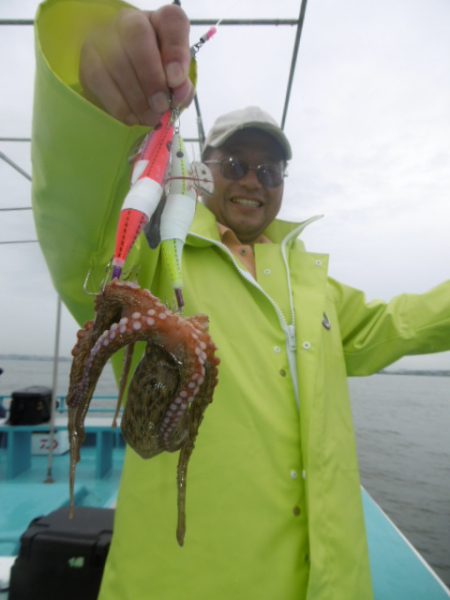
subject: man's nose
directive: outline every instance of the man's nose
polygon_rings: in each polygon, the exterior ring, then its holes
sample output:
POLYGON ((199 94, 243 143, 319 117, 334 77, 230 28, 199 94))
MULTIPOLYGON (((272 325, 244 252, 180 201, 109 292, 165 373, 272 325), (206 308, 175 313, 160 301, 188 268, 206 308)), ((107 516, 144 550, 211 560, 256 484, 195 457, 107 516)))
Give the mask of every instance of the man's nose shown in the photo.
POLYGON ((240 180, 240 184, 245 187, 249 189, 259 189, 263 186, 258 179, 256 170, 250 167, 248 171, 240 180))

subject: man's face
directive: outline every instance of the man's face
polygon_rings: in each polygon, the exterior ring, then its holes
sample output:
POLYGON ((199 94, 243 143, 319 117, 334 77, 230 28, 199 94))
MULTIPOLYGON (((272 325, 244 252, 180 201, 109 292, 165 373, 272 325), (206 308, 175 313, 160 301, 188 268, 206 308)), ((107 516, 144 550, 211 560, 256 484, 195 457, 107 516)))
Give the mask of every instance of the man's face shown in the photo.
MULTIPOLYGON (((236 181, 225 178, 221 173, 220 164, 209 164, 214 180, 215 188, 212 196, 205 199, 204 203, 214 214, 219 222, 233 230, 240 241, 244 243, 253 243, 257 238, 275 218, 281 206, 283 190, 283 183, 276 187, 268 188, 264 187, 258 179, 255 169, 250 169, 244 177, 236 181)), ((205 162, 220 160, 231 156, 246 162, 251 166, 255 167, 260 164, 275 163, 283 167, 283 156, 281 148, 271 136, 257 129, 248 129, 235 133, 221 148, 211 150, 205 162)))

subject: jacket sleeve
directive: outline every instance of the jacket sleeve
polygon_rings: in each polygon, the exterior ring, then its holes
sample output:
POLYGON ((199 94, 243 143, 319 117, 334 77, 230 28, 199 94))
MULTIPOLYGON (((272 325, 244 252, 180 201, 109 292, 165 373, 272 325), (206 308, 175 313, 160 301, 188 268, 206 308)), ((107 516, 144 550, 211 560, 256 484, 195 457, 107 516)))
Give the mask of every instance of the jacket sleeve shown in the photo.
POLYGON ((349 376, 369 375, 375 373, 405 355, 424 354, 450 350, 450 280, 425 293, 418 295, 408 294, 400 295, 388 303, 377 301, 367 303, 362 292, 343 285, 331 280, 337 308, 347 372, 349 376))
POLYGON ((105 268, 112 257, 117 219, 129 183, 130 169, 127 159, 148 129, 140 126, 128 127, 87 101, 79 92, 78 72, 81 43, 91 27, 111 19, 126 4, 113 0, 49 0, 40 7, 36 19, 36 67, 32 146, 33 184, 33 205, 37 234, 56 289, 71 312, 80 323, 92 317, 92 297, 84 292, 83 285, 88 274, 87 287, 97 292, 105 275, 105 268))

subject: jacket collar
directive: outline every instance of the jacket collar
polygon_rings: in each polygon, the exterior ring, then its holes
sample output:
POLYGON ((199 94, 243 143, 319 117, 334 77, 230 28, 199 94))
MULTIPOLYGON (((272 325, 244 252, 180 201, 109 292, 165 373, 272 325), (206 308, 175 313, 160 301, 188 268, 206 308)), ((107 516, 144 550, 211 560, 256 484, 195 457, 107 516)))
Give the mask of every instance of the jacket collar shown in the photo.
MULTIPOLYGON (((207 208, 202 203, 198 203, 196 209, 194 220, 190 232, 187 239, 187 243, 191 245, 199 246, 212 245, 210 243, 221 242, 221 240, 214 214, 207 208)), ((285 239, 294 240, 307 225, 322 217, 316 216, 302 222, 291 222, 277 219, 271 223, 263 233, 274 243, 282 243, 285 239)))

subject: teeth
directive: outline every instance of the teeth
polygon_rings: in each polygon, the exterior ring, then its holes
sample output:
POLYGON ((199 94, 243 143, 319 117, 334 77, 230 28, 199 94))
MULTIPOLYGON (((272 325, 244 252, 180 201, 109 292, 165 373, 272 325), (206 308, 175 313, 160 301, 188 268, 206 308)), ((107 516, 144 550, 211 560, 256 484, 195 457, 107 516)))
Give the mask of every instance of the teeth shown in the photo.
POLYGON ((239 205, 253 207, 258 207, 260 206, 260 202, 256 200, 253 200, 245 198, 234 198, 233 197, 232 202, 239 205))

